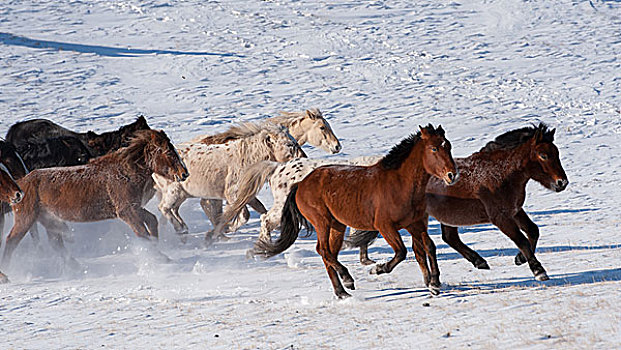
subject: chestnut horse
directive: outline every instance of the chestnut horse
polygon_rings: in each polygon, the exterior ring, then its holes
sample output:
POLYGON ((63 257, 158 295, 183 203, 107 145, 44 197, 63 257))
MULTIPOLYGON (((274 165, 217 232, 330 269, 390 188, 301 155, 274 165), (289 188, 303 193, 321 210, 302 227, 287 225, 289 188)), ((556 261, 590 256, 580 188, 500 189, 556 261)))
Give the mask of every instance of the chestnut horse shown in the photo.
MULTIPOLYGON (((459 184, 449 187, 434 179, 427 184, 427 212, 441 222, 442 239, 479 269, 489 269, 487 262, 477 253, 460 240, 457 227, 488 223, 494 224, 514 242, 520 250, 515 259, 516 266, 528 262, 531 270, 537 280, 547 280, 548 276, 534 254, 539 236, 539 230, 536 224, 528 217, 523 208, 526 195, 526 184, 531 178, 552 191, 561 192, 566 188, 569 182, 560 161, 558 149, 553 143, 555 129, 549 130, 545 124, 541 123, 537 126, 521 128, 503 134, 469 157, 455 159, 461 174, 459 184), (527 239, 520 230, 526 233, 527 239)), ((352 232, 349 239, 351 245, 361 247, 361 262, 371 262, 367 255, 367 244, 377 236, 377 232, 352 232)))
POLYGON ((135 133, 128 146, 79 166, 38 169, 33 171, 17 182, 25 193, 24 200, 13 206, 15 224, 7 237, 3 265, 7 265, 15 248, 33 224, 38 221, 45 227, 53 247, 60 253, 65 260, 70 259, 63 243, 62 232, 68 228, 64 221, 88 222, 119 218, 129 225, 137 236, 144 238, 158 238, 157 218, 142 206, 154 195, 152 177, 153 173, 174 181, 184 181, 188 175, 186 167, 168 138, 163 131, 149 130, 142 130, 135 133))
MULTIPOLYGON (((20 202, 23 197, 23 193, 18 185, 13 178, 11 174, 3 162, 0 162, 0 201, 7 203, 15 204, 20 202)), ((4 283, 8 282, 7 277, 0 271, 0 283, 4 283)), ((0 151, 0 158, 2 155, 2 151, 0 151)))
POLYGON ((281 235, 274 243, 260 239, 252 250, 254 254, 268 257, 278 254, 292 245, 296 239, 303 223, 308 219, 317 231, 317 251, 322 257, 337 297, 342 298, 350 296, 342 286, 339 275, 347 288, 354 290, 354 281, 347 268, 338 261, 337 256, 342 244, 346 226, 367 230, 378 230, 395 251, 394 257, 387 264, 378 264, 370 272, 374 274, 390 273, 405 258, 407 252, 398 230, 405 227, 413 237, 413 249, 423 274, 425 283, 433 294, 438 294, 440 287, 439 273, 434 244, 427 234, 424 197, 426 185, 432 175, 442 179, 449 185, 457 180, 457 170, 451 155, 451 147, 442 128, 429 125, 405 139, 376 164, 369 166, 328 165, 317 168, 299 183, 293 186, 284 206, 281 224, 281 235), (427 257, 431 266, 431 274, 427 263, 427 257))

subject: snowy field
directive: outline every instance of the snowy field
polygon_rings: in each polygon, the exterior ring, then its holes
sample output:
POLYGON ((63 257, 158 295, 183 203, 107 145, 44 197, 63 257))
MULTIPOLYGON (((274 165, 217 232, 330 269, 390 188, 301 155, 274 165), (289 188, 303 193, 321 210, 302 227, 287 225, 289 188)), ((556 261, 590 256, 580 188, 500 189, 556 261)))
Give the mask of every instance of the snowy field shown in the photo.
MULTIPOLYGON (((542 121, 557 129, 556 140, 571 185, 562 193, 552 193, 536 183, 529 184, 526 210, 542 230, 537 256, 552 278, 546 282, 536 282, 527 266, 514 266, 515 245, 492 225, 461 228, 463 240, 488 260, 492 270, 478 270, 441 241, 439 223, 430 221, 430 236, 436 241, 443 285, 440 296, 430 297, 412 253, 389 275, 374 276, 358 263, 357 251, 343 251, 339 256, 357 281, 353 299, 337 301, 312 237, 302 238, 287 252, 267 261, 249 261, 244 256, 259 232, 258 214, 233 239, 205 250, 201 246, 202 234, 210 228, 196 200, 188 200, 180 212, 190 225, 191 239, 183 245, 162 219, 159 248, 174 261, 164 265, 144 250, 125 224, 118 221, 73 225, 75 242, 68 244, 73 256, 83 264, 84 270, 65 267, 45 242, 35 249, 29 236, 21 242, 10 267, 2 269, 12 281, 0 287, 1 349, 106 348, 286 349, 587 348, 621 348, 621 214, 621 16, 620 1, 516 1, 484 0, 462 1, 211 1, 139 0, 45 1, 3 0, 0 7, 0 134, 4 135, 12 123, 31 118, 48 118, 74 130, 108 131, 133 120, 142 112, 152 127, 164 129, 176 142, 224 130, 237 121, 259 120, 282 110, 294 111, 317 106, 324 112, 344 147, 340 158, 384 153, 423 123, 443 124, 456 156, 467 156, 503 132, 542 121)), ((382 238, 369 250, 372 258, 383 261, 394 254, 382 238)), ((310 157, 335 157, 304 146, 310 157)), ((268 190, 260 198, 268 207, 272 201, 268 190)), ((147 207, 159 216, 154 199, 147 207)), ((412 239, 404 232, 406 247, 412 239)))

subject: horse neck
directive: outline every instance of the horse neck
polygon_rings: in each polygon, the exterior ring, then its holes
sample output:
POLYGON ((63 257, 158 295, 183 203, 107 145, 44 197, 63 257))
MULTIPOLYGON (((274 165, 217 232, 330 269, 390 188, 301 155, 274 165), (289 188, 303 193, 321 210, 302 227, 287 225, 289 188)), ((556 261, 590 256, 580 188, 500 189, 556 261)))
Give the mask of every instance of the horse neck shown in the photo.
POLYGON ((276 117, 270 118, 270 121, 276 124, 278 124, 287 128, 289 133, 297 142, 300 146, 306 143, 307 139, 306 131, 302 126, 303 117, 288 117, 280 116, 276 117))
POLYGON ((235 156, 236 160, 239 165, 235 171, 240 171, 246 167, 261 161, 268 160, 275 161, 273 154, 263 142, 261 139, 257 140, 253 137, 249 137, 240 140, 236 146, 235 156))
POLYGON ((417 194, 424 195, 427 183, 431 176, 424 168, 421 149, 424 148, 424 143, 419 141, 413 148, 407 158, 406 158, 398 169, 390 170, 397 175, 397 179, 401 182, 404 189, 411 189, 413 196, 417 194))
POLYGON ((495 178, 497 182, 496 186, 499 186, 508 181, 514 184, 513 188, 519 188, 524 189, 531 176, 531 172, 529 170, 529 164, 530 144, 527 142, 513 149, 493 151, 494 155, 486 158, 488 162, 493 163, 486 165, 499 170, 499 174, 495 178))

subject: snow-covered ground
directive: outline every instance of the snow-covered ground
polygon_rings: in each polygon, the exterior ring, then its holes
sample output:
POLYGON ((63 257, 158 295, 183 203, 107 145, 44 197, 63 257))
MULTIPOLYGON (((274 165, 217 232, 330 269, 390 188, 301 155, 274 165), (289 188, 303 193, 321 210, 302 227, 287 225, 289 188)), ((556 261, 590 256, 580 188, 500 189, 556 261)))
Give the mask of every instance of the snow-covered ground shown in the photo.
MULTIPOLYGON (((442 124, 453 144, 453 156, 467 156, 500 133, 541 120, 557 128, 556 139, 570 184, 567 190, 556 194, 530 183, 526 209, 542 230, 537 254, 552 280, 536 283, 527 266, 513 266, 516 246, 491 224, 462 229, 462 239, 489 261, 491 271, 478 271, 441 241, 438 222, 430 222, 430 233, 437 244, 443 292, 430 298, 412 254, 389 275, 375 276, 357 262, 357 251, 342 251, 340 258, 357 281, 353 299, 337 301, 312 238, 301 238, 288 252, 267 261, 246 261, 245 253, 259 232, 257 213, 235 238, 204 251, 201 234, 210 228, 195 199, 187 202, 181 210, 194 234, 186 244, 180 243, 167 222, 161 222, 160 250, 174 259, 165 265, 145 250, 121 221, 73 225, 76 242, 68 244, 73 255, 84 265, 84 271, 64 267, 45 242, 40 249, 24 238, 7 273, 12 283, 0 286, 0 348, 207 348, 211 349, 510 348, 621 348, 621 259, 619 199, 621 195, 621 6, 618 1, 517 1, 485 0, 463 1, 202 1, 148 0, 36 1, 5 0, 0 7, 0 135, 16 122, 30 118, 49 118, 72 129, 104 131, 116 128, 143 113, 153 127, 162 128, 177 142, 224 130, 234 122, 261 119, 278 111, 320 107, 343 143, 343 157, 383 153, 422 123, 442 124)), ((386 260, 394 254, 382 238, 369 250, 373 259, 386 260)), ((330 157, 320 151, 305 147, 310 157, 330 157)), ((271 204, 268 190, 260 197, 267 205, 271 204)), ((147 208, 157 212, 155 200, 147 208)))

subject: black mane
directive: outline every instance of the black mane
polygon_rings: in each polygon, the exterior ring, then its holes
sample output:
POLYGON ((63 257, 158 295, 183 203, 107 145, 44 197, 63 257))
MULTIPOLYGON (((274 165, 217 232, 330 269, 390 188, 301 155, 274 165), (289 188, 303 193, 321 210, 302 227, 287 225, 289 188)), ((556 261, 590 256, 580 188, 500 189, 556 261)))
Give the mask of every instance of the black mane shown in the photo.
MULTIPOLYGON (((413 148, 421 138, 421 133, 420 131, 415 134, 410 135, 404 139, 398 144, 393 147, 386 156, 383 157, 380 161, 384 169, 398 169, 401 165, 409 156, 413 148)), ((437 130, 430 124, 425 127, 425 131, 431 135, 444 135, 444 130, 439 126, 437 130)))
POLYGON ((540 142, 548 142, 550 143, 554 141, 554 129, 550 130, 548 126, 542 122, 540 124, 513 130, 500 135, 493 140, 487 143, 479 152, 490 152, 496 150, 504 150, 513 149, 521 145, 530 140, 535 136, 540 137, 540 142))

